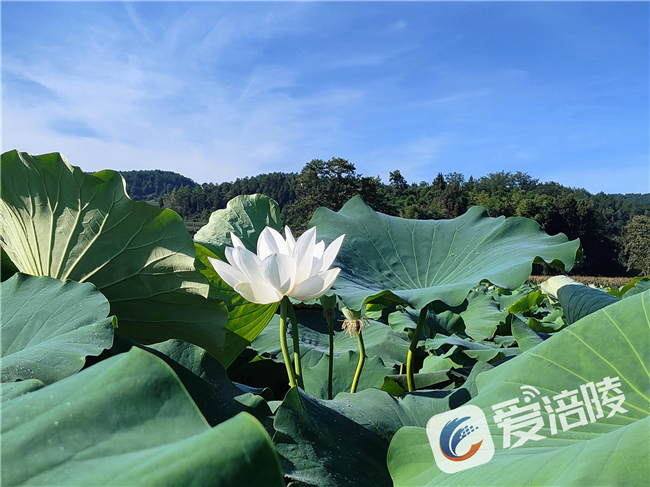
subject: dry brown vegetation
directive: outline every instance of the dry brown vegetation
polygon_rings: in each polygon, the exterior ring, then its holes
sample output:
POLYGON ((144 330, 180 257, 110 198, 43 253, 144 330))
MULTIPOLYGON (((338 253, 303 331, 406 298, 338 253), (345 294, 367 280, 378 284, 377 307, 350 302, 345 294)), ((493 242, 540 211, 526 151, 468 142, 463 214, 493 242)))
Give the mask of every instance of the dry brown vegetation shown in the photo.
MULTIPOLYGON (((618 288, 627 284, 633 278, 625 277, 611 277, 589 276, 573 276, 572 274, 571 278, 586 285, 594 285, 598 287, 611 287, 618 288)), ((533 284, 539 284, 547 280, 550 276, 533 276, 535 275, 529 277, 527 282, 533 284)))

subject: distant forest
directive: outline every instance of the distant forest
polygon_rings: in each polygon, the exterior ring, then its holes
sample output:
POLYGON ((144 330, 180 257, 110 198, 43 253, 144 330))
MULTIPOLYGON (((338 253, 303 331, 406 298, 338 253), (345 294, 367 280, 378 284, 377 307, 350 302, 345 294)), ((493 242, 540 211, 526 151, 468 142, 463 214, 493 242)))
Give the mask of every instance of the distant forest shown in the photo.
MULTIPOLYGON (((387 185, 378 177, 368 177, 357 173, 354 164, 338 157, 327 161, 316 159, 306 164, 300 173, 270 173, 219 184, 207 183, 199 185, 190 179, 170 171, 131 171, 122 173, 127 181, 127 192, 135 199, 146 200, 174 210, 181 215, 190 231, 195 231, 206 222, 212 212, 225 207, 228 201, 238 195, 258 193, 265 194, 277 201, 281 209, 283 221, 298 233, 304 230, 315 209, 322 206, 338 211, 352 196, 359 195, 373 208, 386 214, 415 219, 445 219, 460 216, 471 206, 479 205, 487 209, 490 216, 520 216, 535 219, 548 234, 565 233, 570 239, 581 238, 585 258, 572 271, 577 274, 600 276, 631 276, 650 273, 650 194, 592 194, 583 189, 569 188, 554 182, 541 182, 526 173, 496 172, 480 178, 466 177, 459 173, 438 174, 432 181, 409 183, 398 170, 391 172, 387 185)), ((537 272, 550 271, 539 268, 537 272)))
POLYGON ((127 184, 127 191, 131 199, 149 201, 158 201, 163 194, 172 192, 174 190, 183 187, 193 187, 198 185, 191 179, 171 171, 153 170, 134 170, 132 171, 122 171, 121 173, 127 184))

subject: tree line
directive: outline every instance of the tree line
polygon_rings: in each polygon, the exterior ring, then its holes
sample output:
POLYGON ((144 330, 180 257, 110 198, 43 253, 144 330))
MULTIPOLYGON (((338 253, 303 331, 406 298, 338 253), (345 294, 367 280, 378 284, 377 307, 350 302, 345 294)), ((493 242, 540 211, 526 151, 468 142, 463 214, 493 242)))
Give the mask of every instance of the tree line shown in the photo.
POLYGON ((122 171, 121 173, 125 180, 127 185, 127 191, 131 199, 147 201, 158 201, 163 194, 171 192, 182 187, 194 187, 198 184, 191 179, 171 171, 153 170, 134 170, 132 171, 122 171))
MULTIPOLYGON (((360 195, 375 210, 391 215, 414 219, 449 219, 461 215, 471 206, 478 205, 486 208, 490 216, 519 216, 535 219, 548 234, 564 233, 570 239, 580 238, 585 256, 572 272, 579 274, 599 276, 630 276, 650 273, 650 194, 592 194, 583 189, 570 188, 554 182, 541 182, 525 172, 496 172, 480 178, 468 177, 459 173, 437 174, 433 181, 408 182, 398 169, 390 173, 388 184, 377 177, 368 177, 358 173, 353 163, 341 158, 327 160, 315 159, 307 163, 299 173, 278 172, 238 179, 234 182, 185 185, 158 194, 158 203, 179 213, 190 227, 196 228, 206 222, 212 212, 225 207, 228 201, 239 194, 264 193, 278 202, 284 222, 298 233, 303 231, 316 208, 324 206, 337 211, 353 196, 360 195)), ((535 270, 543 272, 549 268, 535 270)))

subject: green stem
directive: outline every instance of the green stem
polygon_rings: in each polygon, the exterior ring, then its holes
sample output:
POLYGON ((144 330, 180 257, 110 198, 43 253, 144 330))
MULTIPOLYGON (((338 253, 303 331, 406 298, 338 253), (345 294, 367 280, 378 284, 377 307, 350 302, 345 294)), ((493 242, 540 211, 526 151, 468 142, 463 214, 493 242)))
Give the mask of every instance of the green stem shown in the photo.
POLYGON ((289 380, 289 384, 291 388, 296 387, 296 382, 287 344, 287 332, 286 325, 287 305, 288 299, 285 295, 280 304, 281 311, 280 322, 280 342, 283 356, 289 380))
POLYGON ((357 389, 358 384, 361 374, 365 360, 365 348, 361 329, 358 329, 357 335, 359 350, 360 355, 358 365, 356 370, 351 388, 351 393, 355 393, 357 389))
POLYGON ((293 348, 294 360, 295 374, 298 386, 304 390, 304 386, 301 363, 298 323, 294 309, 287 296, 286 298, 288 305, 288 310, 292 326, 293 348))
POLYGON ((334 310, 325 310, 325 317, 328 325, 329 337, 329 358, 328 381, 328 399, 332 400, 333 396, 333 372, 334 350, 334 335, 333 330, 334 314, 334 310))
POLYGON ((411 340, 407 358, 407 382, 409 393, 415 390, 413 370, 413 360, 417 347, 420 335, 423 328, 427 313, 427 307, 425 306, 421 311, 419 316, 418 323, 411 340))

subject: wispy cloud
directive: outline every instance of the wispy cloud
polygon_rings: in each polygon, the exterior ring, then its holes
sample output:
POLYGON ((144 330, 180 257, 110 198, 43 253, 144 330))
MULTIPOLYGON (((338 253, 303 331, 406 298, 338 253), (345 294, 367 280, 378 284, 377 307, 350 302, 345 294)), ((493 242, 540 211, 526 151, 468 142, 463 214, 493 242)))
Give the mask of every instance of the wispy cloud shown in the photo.
POLYGON ((419 44, 415 43, 408 43, 399 47, 395 47, 382 50, 377 50, 376 48, 371 51, 364 53, 355 52, 329 60, 327 66, 333 68, 358 67, 366 67, 379 66, 385 64, 390 61, 398 59, 419 48, 419 44))
POLYGON ((326 139, 329 132, 337 130, 337 123, 329 117, 313 118, 313 113, 344 105, 362 96, 359 90, 323 90, 304 95, 288 94, 282 89, 293 86, 301 72, 287 66, 254 64, 238 70, 226 69, 202 73, 240 37, 255 35, 264 37, 281 28, 268 16, 256 22, 249 19, 242 24, 231 18, 217 22, 204 36, 200 47, 211 52, 206 58, 188 59, 183 56, 185 37, 204 23, 199 17, 185 18, 183 28, 175 27, 155 49, 147 43, 149 34, 131 5, 127 5, 126 10, 138 33, 144 37, 145 45, 125 52, 117 47, 123 39, 130 41, 130 27, 105 35, 96 32, 95 41, 78 46, 69 54, 64 71, 39 57, 24 63, 12 58, 4 67, 5 72, 29 85, 39 86, 50 96, 42 97, 38 105, 27 107, 19 96, 5 103, 4 118, 12 121, 3 127, 4 140, 24 150, 36 153, 58 150, 67 154, 72 163, 93 171, 106 166, 125 169, 158 165, 182 172, 200 181, 222 181, 259 172, 276 170, 280 163, 284 169, 298 169, 308 155, 300 147, 313 141, 314 134, 326 139), (178 72, 179 65, 192 72, 190 77, 186 71, 178 72))
POLYGON ((92 138, 101 139, 101 135, 93 128, 83 121, 67 118, 63 118, 50 120, 48 127, 56 133, 66 135, 83 138, 92 138))
POLYGON ((252 97, 279 89, 291 87, 295 82, 297 75, 293 70, 285 66, 257 66, 249 77, 246 85, 240 96, 240 100, 245 100, 252 97))
POLYGON ((493 94, 492 90, 488 88, 459 92, 454 93, 435 98, 424 102, 429 105, 454 104, 458 102, 469 100, 477 98, 489 96, 493 94))
POLYGON ((619 187, 623 180, 592 167, 629 167, 629 191, 645 190, 640 158, 648 154, 648 49, 637 42, 637 37, 647 43, 647 27, 629 23, 638 17, 632 10, 617 20, 611 17, 618 7, 577 6, 572 9, 607 9, 594 18, 585 15, 578 33, 608 46, 609 57, 584 56, 585 42, 563 34, 551 19, 562 20, 563 5, 542 7, 547 16, 541 25, 537 16, 502 15, 511 8, 531 12, 526 5, 412 4, 216 3, 44 3, 37 9, 13 1, 3 5, 3 150, 17 148, 34 153, 60 151, 85 170, 159 168, 179 171, 198 181, 223 181, 267 171, 298 170, 311 158, 347 157, 365 174, 386 176, 398 167, 410 181, 431 180, 437 172, 459 171, 477 176, 499 170, 530 170, 534 176, 595 190, 619 187), (33 25, 43 26, 27 38, 23 33, 33 25), (562 35, 563 45, 554 45, 555 34, 562 35))
POLYGON ((129 2, 125 2, 124 7, 133 25, 147 41, 151 42, 151 36, 147 27, 135 10, 133 3, 129 2))

